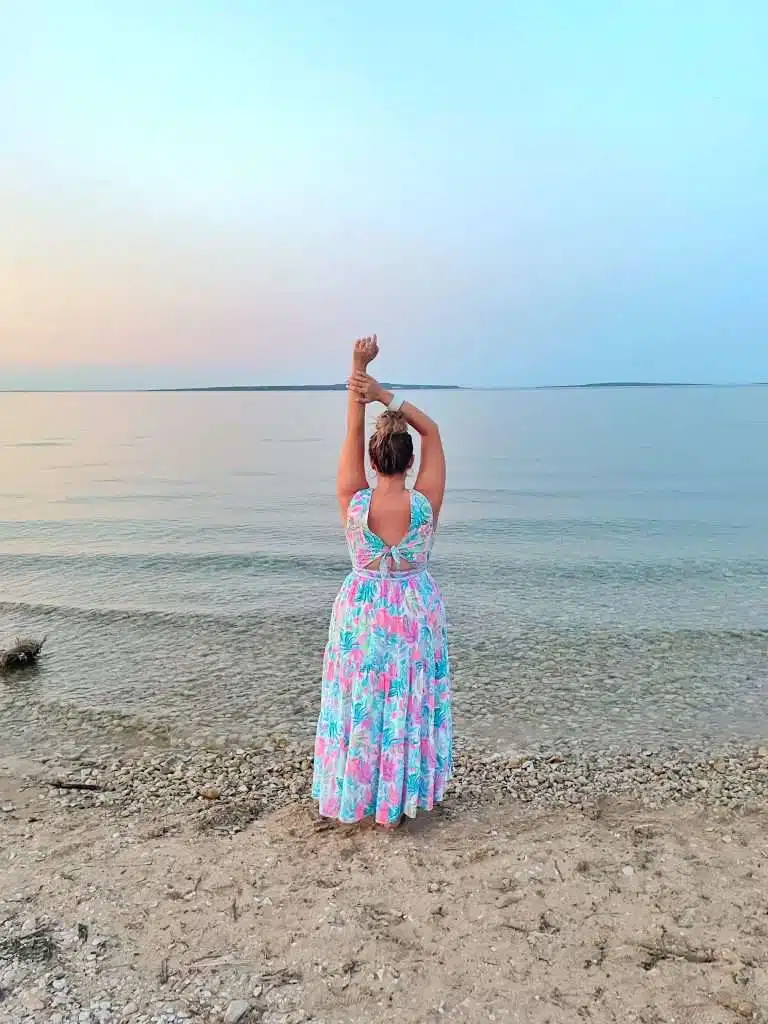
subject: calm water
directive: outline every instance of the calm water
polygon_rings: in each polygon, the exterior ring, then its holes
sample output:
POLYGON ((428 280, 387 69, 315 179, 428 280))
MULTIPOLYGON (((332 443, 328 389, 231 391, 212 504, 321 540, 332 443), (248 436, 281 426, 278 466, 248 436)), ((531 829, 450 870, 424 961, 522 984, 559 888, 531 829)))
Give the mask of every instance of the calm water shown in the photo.
MULTIPOLYGON (((431 393, 419 397, 442 423, 449 461, 449 490, 433 563, 451 618, 457 716, 461 730, 516 749, 574 738, 588 744, 654 744, 768 735, 768 388, 431 393)), ((24 699, 65 702, 171 720, 176 728, 248 737, 278 728, 301 736, 312 733, 329 607, 348 565, 332 490, 345 398, 339 394, 220 394, 0 395, 0 640, 21 632, 50 634, 48 657, 24 699)))

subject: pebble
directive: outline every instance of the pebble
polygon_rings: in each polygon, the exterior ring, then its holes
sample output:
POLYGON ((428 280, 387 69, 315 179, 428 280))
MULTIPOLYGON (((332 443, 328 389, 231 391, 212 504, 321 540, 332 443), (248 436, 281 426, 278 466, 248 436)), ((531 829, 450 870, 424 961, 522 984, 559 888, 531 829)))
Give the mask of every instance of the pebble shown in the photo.
POLYGON ((246 1016, 250 1012, 251 1006, 249 1003, 243 1000, 235 1000, 230 1003, 226 1011, 224 1018, 224 1024, 239 1024, 246 1016))
POLYGON ((47 1004, 40 992, 34 991, 29 991, 24 993, 21 1000, 25 1008, 31 1012, 38 1012, 44 1010, 47 1004))

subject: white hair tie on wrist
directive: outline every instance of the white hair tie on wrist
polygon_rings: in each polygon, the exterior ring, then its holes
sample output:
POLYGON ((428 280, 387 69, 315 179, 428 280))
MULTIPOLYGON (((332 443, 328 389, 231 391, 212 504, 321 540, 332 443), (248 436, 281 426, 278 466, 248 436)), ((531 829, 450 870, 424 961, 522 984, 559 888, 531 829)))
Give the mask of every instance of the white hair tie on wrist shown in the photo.
POLYGON ((399 395, 395 393, 387 407, 388 411, 393 412, 398 412, 402 407, 404 403, 404 399, 399 395))

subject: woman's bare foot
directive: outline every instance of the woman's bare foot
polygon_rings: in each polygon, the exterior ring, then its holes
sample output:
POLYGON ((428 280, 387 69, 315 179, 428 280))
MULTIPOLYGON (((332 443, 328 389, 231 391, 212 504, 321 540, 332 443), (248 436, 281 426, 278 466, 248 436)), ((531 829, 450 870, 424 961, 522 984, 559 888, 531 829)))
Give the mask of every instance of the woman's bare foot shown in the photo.
POLYGON ((386 824, 386 825, 381 826, 385 832, 392 833, 398 829, 399 829, 403 821, 402 815, 396 822, 386 824))
POLYGON ((337 819, 329 818, 316 818, 313 822, 313 828, 316 833, 321 833, 333 830, 344 832, 350 832, 361 829, 368 829, 374 827, 374 818, 370 816, 355 822, 343 822, 337 819))

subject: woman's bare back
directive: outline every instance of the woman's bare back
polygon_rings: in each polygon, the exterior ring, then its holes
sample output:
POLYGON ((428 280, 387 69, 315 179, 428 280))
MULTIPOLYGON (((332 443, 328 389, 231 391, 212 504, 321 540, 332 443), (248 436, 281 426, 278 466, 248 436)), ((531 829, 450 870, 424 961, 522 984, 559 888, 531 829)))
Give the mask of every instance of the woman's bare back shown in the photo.
MULTIPOLYGON (((369 530, 378 537, 388 546, 397 546, 406 539, 410 531, 412 516, 412 501, 411 492, 405 489, 386 492, 374 488, 370 502, 367 525, 369 530)), ((405 560, 400 560, 398 566, 403 569, 408 569, 412 564, 405 560)), ((369 568, 374 569, 379 567, 381 559, 377 559, 369 568)))

